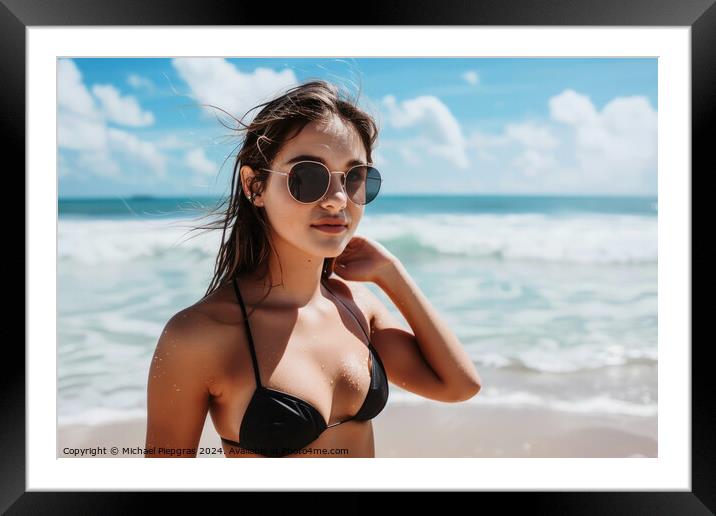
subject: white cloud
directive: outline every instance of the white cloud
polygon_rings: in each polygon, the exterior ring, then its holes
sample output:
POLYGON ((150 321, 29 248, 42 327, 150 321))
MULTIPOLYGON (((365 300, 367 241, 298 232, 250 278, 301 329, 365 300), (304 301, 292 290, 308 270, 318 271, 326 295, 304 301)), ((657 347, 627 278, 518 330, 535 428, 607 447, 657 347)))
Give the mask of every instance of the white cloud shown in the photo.
MULTIPOLYGON (((246 114, 242 122, 248 125, 261 108, 256 109, 247 114, 245 113, 258 104, 266 101, 294 86, 298 85, 298 81, 292 69, 285 69, 277 72, 269 68, 260 67, 249 73, 243 72, 223 58, 177 58, 172 60, 172 64, 184 81, 188 84, 193 96, 199 103, 212 105, 221 108, 240 120, 246 114)), ((223 116, 221 112, 207 107, 201 111, 208 116, 223 116)))
POLYGON ((150 170, 159 176, 164 176, 166 169, 166 159, 163 154, 159 151, 155 144, 144 141, 132 134, 122 130, 111 128, 108 131, 110 142, 113 148, 129 155, 148 166, 150 170))
POLYGON ((128 84, 135 89, 143 89, 151 91, 155 89, 154 83, 150 80, 144 77, 140 76, 136 74, 130 74, 127 79, 128 84))
POLYGON ((549 99, 548 105, 549 105, 551 116, 554 120, 568 124, 575 125, 579 125, 593 123, 597 122, 598 116, 597 111, 588 97, 577 93, 571 89, 567 89, 560 94, 549 99))
POLYGON ((477 72, 472 70, 463 73, 462 77, 466 81, 471 85, 475 85, 479 83, 479 76, 477 72))
POLYGON ((217 169, 216 165, 210 160, 206 156, 202 148, 195 148, 188 151, 185 156, 185 162, 190 168, 199 173, 205 175, 213 175, 217 169))
POLYGON ((106 134, 104 120, 92 96, 83 83, 81 74, 74 61, 67 59, 59 59, 57 66, 57 74, 58 86, 57 90, 58 114, 58 146, 76 150, 102 149, 106 147, 106 134))
POLYGON ((174 134, 170 134, 163 137, 156 142, 157 147, 161 149, 181 149, 190 147, 192 144, 181 139, 174 134))
POLYGON ((469 138, 470 145, 476 149, 479 158, 492 162, 499 162, 498 156, 489 150, 500 149, 511 149, 513 155, 518 154, 509 161, 520 174, 532 177, 549 170, 558 164, 553 151, 560 145, 560 140, 549 126, 530 121, 507 124, 501 134, 493 135, 475 131, 469 138))
POLYGON ((549 170, 557 165, 556 160, 554 156, 536 149, 529 149, 529 148, 513 159, 513 163, 519 168, 524 175, 529 177, 536 176, 545 171, 549 170))
POLYGON ((119 157, 125 157, 144 165, 149 172, 159 176, 164 176, 166 171, 166 158, 155 143, 144 141, 135 135, 123 130, 108 127, 107 123, 111 112, 114 119, 119 118, 125 122, 136 122, 141 119, 148 120, 137 104, 134 109, 131 97, 121 97, 113 87, 97 86, 91 89, 98 95, 94 97, 84 83, 81 73, 74 61, 70 59, 60 59, 58 63, 58 144, 60 148, 76 151, 76 156, 63 161, 63 175, 82 173, 101 176, 120 176, 122 169, 119 163, 119 157), (122 119, 115 111, 121 107, 127 110, 122 119), (97 102, 98 98, 105 109, 101 109, 97 102))
POLYGON ((95 96, 101 103, 104 113, 110 121, 120 124, 130 126, 147 126, 154 123, 154 115, 150 112, 143 111, 135 97, 129 96, 122 96, 119 91, 113 85, 94 85, 91 90, 95 96))
POLYGON ((505 129, 505 137, 509 140, 516 141, 529 148, 548 149, 554 149, 559 145, 559 141, 548 126, 543 125, 539 125, 531 121, 521 123, 516 123, 508 124, 505 129))
POLYGON ((573 132, 575 139, 574 155, 579 166, 579 173, 588 176, 601 187, 622 189, 635 188, 645 183, 649 174, 656 171, 657 141, 657 112, 650 105, 647 98, 640 96, 617 97, 608 102, 601 112, 597 112, 590 99, 571 90, 566 90, 548 100, 552 119, 567 125, 573 132))
POLYGON ((58 143, 59 147, 80 151, 102 149, 106 147, 107 143, 106 127, 102 120, 93 119, 81 116, 71 112, 60 109, 58 113, 58 143))
POLYGON ((97 176, 118 178, 120 175, 120 167, 116 160, 110 154, 109 150, 103 149, 97 149, 83 152, 78 155, 76 162, 81 168, 88 171, 97 176))
POLYGON ((73 61, 68 59, 60 59, 57 65, 58 69, 58 106, 74 113, 92 118, 97 117, 97 111, 95 102, 83 83, 81 73, 73 61))
POLYGON ((469 142, 470 146, 480 149, 502 147, 518 144, 528 148, 539 149, 553 149, 560 145, 560 139, 555 135, 553 129, 547 125, 538 123, 534 121, 524 121, 526 122, 508 123, 501 134, 490 134, 479 131, 474 131, 469 138, 469 142))
POLYGON ((494 164, 493 170, 499 171, 501 185, 519 185, 522 190, 532 188, 536 191, 600 193, 605 194, 654 194, 656 185, 657 125, 657 113, 643 96, 618 97, 610 100, 600 112, 588 97, 569 88, 548 100, 550 119, 544 122, 529 121, 507 124, 501 133, 493 134, 476 131, 469 136, 470 147, 476 149, 478 158, 494 164), (539 177, 539 182, 526 183, 525 178, 534 179, 539 177))
POLYGON ((463 137, 460 125, 447 106, 435 96, 420 96, 397 103, 395 96, 389 95, 383 98, 382 103, 387 111, 387 121, 395 128, 401 129, 414 128, 418 130, 420 135, 417 141, 420 145, 411 151, 417 153, 427 153, 445 158, 455 166, 463 169, 467 168, 469 164, 466 152, 466 142, 463 137))
POLYGON ((511 138, 505 134, 492 134, 484 133, 478 130, 474 130, 470 135, 468 139, 469 145, 479 150, 484 149, 498 147, 505 147, 511 143, 511 138))

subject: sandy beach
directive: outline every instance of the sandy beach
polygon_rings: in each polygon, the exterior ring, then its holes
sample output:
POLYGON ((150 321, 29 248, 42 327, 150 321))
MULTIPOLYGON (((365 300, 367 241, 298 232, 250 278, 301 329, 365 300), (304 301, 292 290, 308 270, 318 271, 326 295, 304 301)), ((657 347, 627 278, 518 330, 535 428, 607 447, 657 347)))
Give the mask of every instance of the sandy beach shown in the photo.
MULTIPOLYGON (((418 403, 392 403, 373 421, 376 458, 387 457, 403 458, 442 457, 657 457, 657 417, 643 417, 619 415, 602 415, 567 412, 537 407, 503 407, 470 403, 451 404, 431 402, 418 403)), ((121 452, 123 447, 134 448, 144 446, 146 424, 143 418, 96 425, 65 425, 58 428, 57 457, 73 457, 65 448, 118 447, 120 451, 117 455, 99 453, 98 457, 132 457, 143 458, 143 454, 134 455, 121 452)), ((221 447, 220 440, 207 416, 199 447, 221 447)), ((220 454, 198 456, 222 458, 220 454)))

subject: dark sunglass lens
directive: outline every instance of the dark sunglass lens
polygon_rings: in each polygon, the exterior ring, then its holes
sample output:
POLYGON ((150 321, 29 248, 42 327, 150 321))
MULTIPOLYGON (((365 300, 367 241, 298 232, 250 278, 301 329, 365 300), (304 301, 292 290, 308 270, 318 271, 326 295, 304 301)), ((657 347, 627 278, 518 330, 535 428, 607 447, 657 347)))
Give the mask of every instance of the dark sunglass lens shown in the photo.
POLYGON ((351 169, 346 178, 346 191, 350 198, 357 204, 366 204, 372 201, 377 195, 380 189, 381 181, 381 176, 377 169, 369 166, 358 166, 351 169))
POLYGON ((292 169, 289 178, 289 190, 294 197, 301 202, 306 203, 314 202, 322 197, 326 191, 328 184, 328 175, 325 167, 317 163, 304 162, 296 164, 292 169))

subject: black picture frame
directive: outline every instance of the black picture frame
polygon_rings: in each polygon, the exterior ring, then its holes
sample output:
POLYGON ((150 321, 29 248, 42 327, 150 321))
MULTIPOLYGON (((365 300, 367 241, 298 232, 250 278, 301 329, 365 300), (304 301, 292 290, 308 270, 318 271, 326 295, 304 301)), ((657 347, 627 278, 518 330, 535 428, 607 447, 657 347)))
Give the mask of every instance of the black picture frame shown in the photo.
MULTIPOLYGON (((716 0, 649 1, 525 0, 497 0, 466 2, 393 1, 357 4, 349 16, 341 15, 335 4, 312 3, 309 10, 305 4, 287 4, 277 8, 274 3, 206 0, 199 2, 156 0, 152 1, 30 0, 3 0, 0 9, 2 69, 4 77, 2 103, 5 161, 25 168, 25 144, 26 29, 33 26, 138 25, 230 25, 237 26, 260 25, 427 25, 636 26, 682 26, 691 28, 692 168, 706 168, 716 101, 716 0)), ((527 504, 531 513, 713 514, 716 510, 715 441, 714 373, 706 351, 711 344, 702 342, 692 348, 692 422, 691 491, 599 492, 563 492, 495 493, 504 511, 527 504)), ((5 452, 0 463, 0 510, 7 514, 48 513, 125 513, 146 507, 142 493, 109 492, 26 492, 25 391, 25 352, 18 345, 5 347, 5 368, 1 377, 2 441, 5 452)), ((188 508, 184 496, 160 493, 164 509, 188 508)), ((342 495, 340 508, 355 508, 359 493, 342 495)), ((297 493, 291 493, 291 501, 295 504, 297 493)), ((248 510, 245 499, 240 508, 248 510)), ((25 267, 25 277, 33 272, 25 267)))

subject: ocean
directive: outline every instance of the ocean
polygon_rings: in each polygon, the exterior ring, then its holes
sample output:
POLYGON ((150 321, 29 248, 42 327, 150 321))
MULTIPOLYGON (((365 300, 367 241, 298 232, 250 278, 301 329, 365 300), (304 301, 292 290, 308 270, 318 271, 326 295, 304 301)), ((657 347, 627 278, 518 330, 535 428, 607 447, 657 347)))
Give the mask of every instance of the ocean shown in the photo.
MULTIPOLYGON (((382 195, 367 207, 357 232, 377 240, 399 258, 431 303, 468 351, 483 381, 483 391, 465 403, 548 407, 568 411, 651 417, 657 414, 657 327, 658 206, 656 197, 406 196, 382 195)), ((141 197, 108 199, 61 199, 58 204, 58 423, 93 423, 145 416, 147 375, 156 342, 169 316, 202 298, 211 279, 221 231, 189 231, 194 225, 208 222, 197 208, 213 206, 215 199, 141 197)), ((425 400, 392 384, 389 403, 419 403, 425 400)), ((405 319, 382 291, 374 284, 367 285, 401 321, 405 319)))

